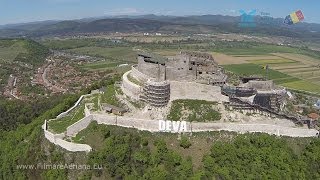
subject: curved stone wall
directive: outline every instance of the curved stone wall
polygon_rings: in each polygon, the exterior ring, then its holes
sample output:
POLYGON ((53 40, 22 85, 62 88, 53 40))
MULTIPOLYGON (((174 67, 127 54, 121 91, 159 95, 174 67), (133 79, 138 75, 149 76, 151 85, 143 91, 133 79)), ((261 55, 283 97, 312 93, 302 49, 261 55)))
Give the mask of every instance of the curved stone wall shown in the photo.
POLYGON ((153 106, 158 107, 162 107, 167 105, 170 99, 170 83, 166 81, 157 82, 155 81, 148 80, 145 84, 143 91, 143 96, 141 96, 142 100, 153 106))
POLYGON ((73 124, 67 128, 66 135, 69 136, 74 136, 79 132, 87 128, 88 126, 92 121, 92 116, 88 115, 90 116, 85 117, 79 121, 73 124))
POLYGON ((132 66, 131 75, 137 79, 142 82, 147 82, 149 78, 150 79, 155 79, 144 74, 137 69, 137 65, 134 65, 132 66))
POLYGON ((140 95, 142 91, 142 87, 132 82, 128 79, 128 75, 129 73, 130 75, 131 71, 129 71, 125 73, 122 78, 122 84, 121 88, 124 94, 125 94, 131 98, 137 100, 139 100, 140 95))
POLYGON ((45 138, 49 140, 50 142, 63 148, 67 150, 72 152, 76 152, 80 151, 90 152, 92 149, 89 145, 85 144, 80 144, 69 142, 62 139, 65 137, 65 134, 54 134, 45 129, 46 126, 47 128, 47 124, 46 120, 43 126, 45 138))

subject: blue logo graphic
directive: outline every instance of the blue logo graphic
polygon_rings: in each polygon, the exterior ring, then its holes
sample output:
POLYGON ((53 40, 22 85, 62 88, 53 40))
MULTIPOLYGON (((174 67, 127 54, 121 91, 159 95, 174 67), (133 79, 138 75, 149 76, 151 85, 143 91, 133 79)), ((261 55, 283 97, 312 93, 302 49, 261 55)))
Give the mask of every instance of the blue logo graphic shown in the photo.
POLYGON ((250 27, 248 28, 252 27, 256 27, 256 25, 254 17, 256 14, 256 10, 251 10, 248 12, 247 12, 243 10, 238 11, 240 12, 241 16, 241 20, 239 24, 239 27, 246 27, 244 28, 250 27))

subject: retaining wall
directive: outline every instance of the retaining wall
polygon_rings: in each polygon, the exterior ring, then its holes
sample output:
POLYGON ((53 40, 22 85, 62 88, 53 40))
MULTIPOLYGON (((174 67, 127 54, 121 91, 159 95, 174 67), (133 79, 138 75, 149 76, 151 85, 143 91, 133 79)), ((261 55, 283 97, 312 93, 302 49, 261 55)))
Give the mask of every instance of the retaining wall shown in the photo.
POLYGON ((92 119, 94 120, 92 121, 97 121, 98 124, 115 125, 123 127, 131 128, 135 128, 135 129, 148 131, 153 132, 157 132, 159 127, 159 122, 155 120, 151 120, 139 119, 125 117, 121 116, 105 115, 95 114, 91 114, 93 115, 92 119))
POLYGON ((57 116, 57 119, 61 118, 65 116, 71 111, 78 106, 81 101, 84 97, 84 95, 82 95, 74 105, 75 106, 73 106, 66 111, 62 113, 57 116))
POLYGON ((131 71, 129 71, 125 73, 122 78, 122 84, 121 88, 124 94, 125 94, 133 99, 138 100, 142 90, 141 89, 142 87, 130 81, 127 76, 128 76, 129 73, 131 73, 131 71))
MULTIPOLYGON (((275 125, 267 124, 251 124, 229 123, 192 123, 186 122, 187 128, 184 132, 192 132, 215 131, 232 131, 240 133, 244 133, 251 132, 249 133, 258 132, 267 133, 273 135, 281 136, 300 137, 318 137, 318 131, 314 129, 298 128, 287 127, 275 125)), ((98 124, 113 125, 129 128, 133 128, 146 131, 153 132, 160 132, 159 127, 159 120, 154 120, 138 119, 119 116, 96 114, 92 114, 77 122, 67 128, 66 136, 74 136, 82 130, 86 128, 92 121, 97 121, 98 124)), ((75 152, 78 151, 84 151, 88 152, 92 150, 91 146, 84 144, 78 144, 70 142, 63 140, 65 134, 54 134, 44 129, 46 138, 51 142, 69 151, 75 152)), ((43 127, 46 127, 44 123, 43 127)), ((174 133, 173 131, 170 132, 174 133)))
POLYGON ((67 136, 74 136, 79 132, 83 130, 88 127, 88 126, 92 121, 92 116, 90 115, 86 117, 85 117, 77 122, 68 127, 66 133, 67 136))
MULTIPOLYGON (((92 150, 90 146, 86 144, 80 144, 69 142, 62 139, 66 136, 74 136, 81 131, 86 128, 93 121, 97 121, 98 124, 115 125, 123 127, 132 128, 153 132, 160 132, 158 120, 151 120, 131 118, 129 117, 117 116, 106 114, 92 114, 89 109, 85 105, 85 111, 86 117, 73 124, 67 128, 66 134, 53 134, 47 130, 47 121, 45 121, 42 127, 44 130, 45 137, 52 143, 72 152, 83 151, 88 152, 92 150)), ((301 137, 318 137, 319 131, 313 129, 297 128, 281 126, 277 125, 265 124, 252 124, 230 123, 205 123, 197 122, 191 123, 187 122, 186 125, 187 129, 183 132, 191 132, 214 131, 232 131, 240 133, 253 132, 261 132, 280 136, 301 137)), ((74 106, 67 111, 59 115, 67 114, 77 106, 78 106, 81 101, 84 97, 89 95, 81 96, 74 106)), ((223 97, 214 97, 217 92, 218 94, 219 90, 218 88, 214 94, 211 94, 211 98, 213 98, 218 101, 219 100, 223 100, 223 97)), ((188 84, 174 83, 177 86, 186 85, 188 84)), ((202 90, 206 90, 204 87, 202 90)), ((127 78, 123 78, 127 80, 127 78)), ((186 93, 186 95, 190 93, 186 93)))
MULTIPOLYGON (((132 76, 139 80, 139 81, 144 82, 148 81, 148 79, 155 79, 151 77, 150 77, 145 74, 144 74, 138 70, 136 65, 132 66, 131 72, 132 76)), ((153 73, 156 73, 156 71, 154 70, 155 72, 153 73)))
POLYGON ((74 152, 82 152, 80 151, 90 152, 92 149, 89 145, 85 144, 78 144, 66 141, 62 139, 57 138, 56 141, 56 145, 58 145, 63 148, 69 151, 74 152))
MULTIPOLYGON (((45 138, 49 140, 52 143, 72 152, 83 151, 88 152, 92 150, 92 149, 89 145, 85 144, 80 144, 69 142, 62 139, 66 136, 65 135, 64 133, 58 134, 54 134, 50 132, 46 129, 47 127, 47 122, 45 119, 44 125, 43 123, 42 127, 44 131, 45 138)), ((69 127, 69 133, 73 132, 77 132, 81 131, 81 128, 85 126, 85 123, 91 124, 87 122, 89 118, 92 116, 88 116, 75 123, 76 125, 69 127)), ((83 98, 90 95, 91 94, 86 94, 88 95, 82 95, 74 105, 74 106, 70 108, 66 111, 58 115, 56 119, 51 119, 54 120, 61 118, 65 116, 71 111, 79 105, 83 98)), ((90 111, 85 106, 85 111, 86 115, 90 114, 90 111)))
MULTIPOLYGON (((319 132, 315 129, 299 128, 281 126, 277 125, 267 124, 252 124, 230 123, 207 123, 195 122, 191 123, 187 122, 187 130, 184 132, 192 132, 215 131, 232 131, 240 133, 255 132, 259 132, 271 134, 280 136, 301 137, 317 137, 319 132)), ((118 117, 114 116, 95 114, 91 114, 93 115, 92 120, 98 122, 98 124, 115 125, 123 127, 132 128, 153 132, 159 132, 159 120, 153 120, 139 119, 124 117, 118 117)))
POLYGON ((277 125, 267 124, 252 124, 230 123, 192 123, 192 132, 214 131, 231 131, 239 133, 245 133, 249 132, 252 133, 257 132, 266 133, 272 135, 282 136, 297 137, 318 137, 318 133, 320 132, 314 129, 300 128, 298 128, 281 126, 277 125))
POLYGON ((224 102, 228 102, 229 98, 228 97, 221 94, 221 88, 217 86, 216 86, 201 84, 195 82, 175 81, 170 81, 170 93, 171 91, 170 99, 171 101, 179 99, 189 99, 204 100, 209 101, 224 102))
POLYGON ((62 139, 66 136, 63 134, 54 134, 44 129, 44 133, 46 138, 47 139, 52 143, 61 147, 69 151, 73 152, 77 152, 81 151, 90 152, 92 149, 89 145, 85 144, 80 144, 69 142, 62 139))

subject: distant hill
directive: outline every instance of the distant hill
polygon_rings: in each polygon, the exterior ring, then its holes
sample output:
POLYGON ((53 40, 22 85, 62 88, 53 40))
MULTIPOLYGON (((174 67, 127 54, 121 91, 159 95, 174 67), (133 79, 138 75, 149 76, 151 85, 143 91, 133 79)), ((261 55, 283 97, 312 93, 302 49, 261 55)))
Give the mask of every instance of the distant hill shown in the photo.
POLYGON ((171 16, 158 16, 150 14, 152 15, 134 16, 102 17, 100 18, 89 18, 80 20, 60 21, 47 21, 6 26, 0 29, 0 37, 9 37, 26 36, 33 37, 46 36, 75 35, 81 33, 123 32, 157 32, 170 33, 174 32, 185 33, 205 33, 220 32, 227 33, 229 32, 234 33, 261 34, 294 37, 315 41, 320 41, 320 24, 306 23, 300 23, 290 26, 283 24, 283 19, 257 16, 255 18, 256 28, 247 28, 239 27, 240 17, 216 15, 190 16, 183 17, 171 16))

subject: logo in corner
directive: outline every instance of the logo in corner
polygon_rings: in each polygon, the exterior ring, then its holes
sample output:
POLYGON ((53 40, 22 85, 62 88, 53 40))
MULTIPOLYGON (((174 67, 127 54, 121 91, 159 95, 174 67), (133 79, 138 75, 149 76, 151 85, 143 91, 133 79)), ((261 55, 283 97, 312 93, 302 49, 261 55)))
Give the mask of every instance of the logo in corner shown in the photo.
POLYGON ((243 10, 241 10, 239 11, 241 15, 240 14, 241 19, 239 25, 239 27, 256 27, 255 18, 254 20, 257 11, 254 9, 255 10, 251 10, 247 12, 243 10))

